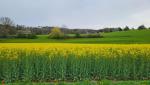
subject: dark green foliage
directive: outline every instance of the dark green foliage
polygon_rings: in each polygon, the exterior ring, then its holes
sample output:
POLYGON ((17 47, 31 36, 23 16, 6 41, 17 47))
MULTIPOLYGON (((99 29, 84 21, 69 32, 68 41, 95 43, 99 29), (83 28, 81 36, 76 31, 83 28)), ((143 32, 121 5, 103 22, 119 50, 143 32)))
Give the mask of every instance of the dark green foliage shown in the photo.
POLYGON ((38 37, 34 34, 20 34, 22 33, 18 34, 17 33, 16 38, 21 38, 34 39, 38 37))
POLYGON ((147 28, 143 25, 142 25, 138 27, 138 30, 143 30, 147 28))
POLYGON ((124 29, 124 31, 126 31, 130 30, 128 26, 127 25, 124 29))
POLYGON ((81 35, 78 33, 76 33, 75 36, 77 38, 81 38, 81 35))
POLYGON ((38 37, 34 34, 27 34, 27 38, 30 39, 34 39, 38 37))
POLYGON ((16 38, 26 38, 26 34, 17 34, 16 38))
POLYGON ((88 38, 99 38, 103 37, 99 34, 101 33, 96 33, 94 34, 88 34, 83 36, 83 37, 88 38))
POLYGON ((82 34, 76 33, 75 36, 71 36, 70 38, 101 38, 103 36, 99 33, 87 34, 82 34))
POLYGON ((116 28, 119 30, 117 31, 122 31, 122 28, 120 27, 116 28))
POLYGON ((101 38, 103 36, 99 33, 87 34, 82 34, 76 33, 75 36, 71 36, 70 38, 74 38, 72 37, 77 38, 101 38))

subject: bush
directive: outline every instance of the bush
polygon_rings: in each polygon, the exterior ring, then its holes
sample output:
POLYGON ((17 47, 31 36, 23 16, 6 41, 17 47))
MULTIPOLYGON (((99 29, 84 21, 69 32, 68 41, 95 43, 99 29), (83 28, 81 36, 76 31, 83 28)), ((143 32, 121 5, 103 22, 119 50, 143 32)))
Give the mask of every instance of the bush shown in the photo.
POLYGON ((65 36, 63 32, 61 32, 61 31, 58 27, 54 27, 51 31, 50 35, 49 33, 49 38, 54 39, 64 39, 65 36))
POLYGON ((26 38, 26 35, 24 34, 18 34, 17 33, 16 38, 26 38))
POLYGON ((27 37, 29 39, 34 39, 38 37, 34 34, 28 34, 27 37))
POLYGON ((87 37, 90 38, 100 38, 102 36, 98 33, 94 34, 88 34, 87 37))
POLYGON ((0 35, 0 38, 8 38, 8 36, 6 35, 0 35))
POLYGON ((78 33, 76 33, 75 36, 77 38, 81 38, 81 35, 78 33))
POLYGON ((17 34, 16 38, 21 38, 34 39, 38 37, 34 34, 17 34))
POLYGON ((64 35, 64 39, 75 38, 100 38, 103 37, 99 34, 101 33, 88 34, 81 34, 77 33, 73 36, 68 35, 64 35))
POLYGON ((98 38, 103 37, 99 34, 101 33, 97 33, 93 34, 86 34, 81 37, 83 38, 98 38))

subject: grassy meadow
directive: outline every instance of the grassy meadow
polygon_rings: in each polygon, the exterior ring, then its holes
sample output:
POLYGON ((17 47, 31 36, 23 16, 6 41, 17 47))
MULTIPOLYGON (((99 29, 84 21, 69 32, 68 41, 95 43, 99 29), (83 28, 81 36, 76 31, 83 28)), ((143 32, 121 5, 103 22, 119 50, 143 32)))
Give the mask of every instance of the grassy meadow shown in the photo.
MULTIPOLYGON (((114 32, 108 33, 104 33, 100 34, 104 37, 102 38, 83 38, 67 39, 59 39, 61 40, 55 39, 50 39, 49 40, 48 35, 38 35, 38 38, 36 39, 15 39, 17 38, 13 39, 0 39, 0 43, 87 43, 91 44, 89 43, 94 44, 138 44, 136 43, 141 44, 149 44, 150 42, 150 30, 130 30, 130 31, 114 32)), ((74 36, 76 35, 70 34, 68 35, 70 36, 74 36)))

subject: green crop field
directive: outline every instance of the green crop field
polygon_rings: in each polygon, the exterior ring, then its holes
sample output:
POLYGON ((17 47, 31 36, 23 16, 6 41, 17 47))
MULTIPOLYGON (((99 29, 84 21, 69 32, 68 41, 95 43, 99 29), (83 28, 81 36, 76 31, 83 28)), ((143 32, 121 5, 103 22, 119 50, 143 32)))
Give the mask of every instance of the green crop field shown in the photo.
POLYGON ((150 85, 150 81, 115 81, 104 80, 100 81, 91 81, 93 82, 88 81, 76 82, 71 82, 67 83, 69 82, 65 82, 51 83, 53 82, 49 83, 26 83, 20 82, 22 83, 17 83, 11 84, 13 83, 9 84, 5 84, 8 85, 150 85))
MULTIPOLYGON (((0 39, 0 43, 94 43, 92 44, 96 43, 100 43, 107 44, 107 43, 114 44, 112 43, 119 44, 137 44, 135 43, 142 44, 149 44, 150 42, 150 30, 132 30, 130 31, 115 32, 107 33, 101 33, 103 36, 103 38, 84 38, 68 39, 59 39, 61 40, 55 39, 48 39, 48 35, 38 35, 38 38, 36 39, 0 39)), ((72 35, 70 34, 68 35, 73 36, 73 33, 72 35)))

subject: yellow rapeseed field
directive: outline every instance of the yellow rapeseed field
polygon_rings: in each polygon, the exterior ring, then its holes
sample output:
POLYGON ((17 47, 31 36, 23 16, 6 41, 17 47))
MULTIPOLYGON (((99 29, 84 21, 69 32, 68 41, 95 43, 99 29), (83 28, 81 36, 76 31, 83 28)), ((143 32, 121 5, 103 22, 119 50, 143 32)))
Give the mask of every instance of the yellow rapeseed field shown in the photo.
POLYGON ((97 79, 150 79, 150 44, 73 44, 51 43, 46 43, 42 44, 38 43, 5 43, 1 43, 0 46, 0 79, 3 80, 8 80, 8 82, 19 80, 25 80, 36 81, 41 80, 45 81, 50 80, 73 80, 92 79, 96 80, 97 79))
MULTIPOLYGON (((77 56, 89 54, 93 54, 94 56, 94 54, 103 56, 108 57, 115 57, 115 55, 121 55, 119 56, 126 54, 132 54, 134 58, 134 56, 138 55, 136 54, 150 55, 150 44, 119 44, 121 45, 115 44, 64 44, 60 43, 56 44, 57 43, 53 44, 45 43, 46 44, 32 43, 24 43, 20 44, 16 43, 8 43, 6 44, 0 44, 0 53, 1 51, 2 50, 6 50, 6 48, 8 52, 7 53, 9 57, 16 55, 17 55, 17 51, 13 52, 12 51, 11 49, 16 49, 14 50, 20 49, 25 51, 29 51, 30 52, 34 50, 35 51, 42 54, 42 53, 47 52, 51 53, 49 54, 61 53, 62 55, 66 55, 67 57, 67 54, 72 53, 76 55, 77 56), (12 56, 9 56, 10 55, 12 56)), ((95 55, 94 57, 96 57, 95 55)))

